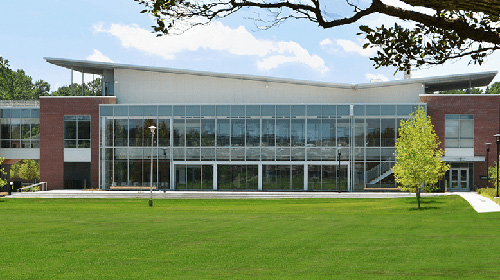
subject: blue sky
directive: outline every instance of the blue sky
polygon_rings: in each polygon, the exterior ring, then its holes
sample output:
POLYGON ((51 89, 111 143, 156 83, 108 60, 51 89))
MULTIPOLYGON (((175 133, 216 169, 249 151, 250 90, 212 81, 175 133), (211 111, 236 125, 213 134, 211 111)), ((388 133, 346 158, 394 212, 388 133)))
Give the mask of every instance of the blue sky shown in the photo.
MULTIPOLYGON (((355 35, 358 31, 357 25, 347 26, 331 29, 324 29, 304 20, 289 21, 279 26, 266 30, 259 30, 253 21, 243 17, 258 17, 250 11, 234 15, 206 26, 197 27, 179 35, 157 37, 151 33, 153 21, 148 15, 139 13, 142 7, 133 0, 25 0, 25 1, 0 1, 0 55, 9 60, 13 69, 23 69, 35 80, 42 79, 50 83, 53 90, 70 83, 70 71, 44 62, 43 57, 52 57, 113 62, 117 63, 229 73, 254 75, 340 83, 366 83, 375 78, 383 80, 403 79, 401 73, 394 75, 394 68, 375 69, 369 59, 374 50, 362 50, 363 38, 355 35)), ((496 52, 483 66, 469 65, 466 60, 412 72, 415 77, 420 77, 497 70, 500 63, 500 53, 496 52)), ((362 24, 384 23, 391 24, 392 20, 383 16, 375 15, 363 20, 362 24)), ((81 82, 81 75, 75 74, 75 82, 81 82)), ((393 4, 398 0, 384 0, 393 4)), ((86 82, 92 77, 86 76, 86 82)))

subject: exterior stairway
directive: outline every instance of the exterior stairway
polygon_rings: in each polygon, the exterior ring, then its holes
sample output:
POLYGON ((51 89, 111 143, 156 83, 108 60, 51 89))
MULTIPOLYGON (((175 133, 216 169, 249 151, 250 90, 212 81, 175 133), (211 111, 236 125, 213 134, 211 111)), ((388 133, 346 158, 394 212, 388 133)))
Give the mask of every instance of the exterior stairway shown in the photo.
POLYGON ((392 167, 393 167, 395 163, 394 158, 392 158, 388 160, 384 162, 383 162, 369 170, 367 173, 367 185, 372 185, 377 183, 388 176, 393 173, 392 167))

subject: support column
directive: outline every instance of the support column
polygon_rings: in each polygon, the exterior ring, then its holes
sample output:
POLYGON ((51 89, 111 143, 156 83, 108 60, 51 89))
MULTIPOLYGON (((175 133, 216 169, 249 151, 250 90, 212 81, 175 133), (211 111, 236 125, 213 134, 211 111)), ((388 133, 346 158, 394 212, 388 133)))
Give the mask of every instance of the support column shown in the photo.
POLYGON ((218 166, 217 164, 213 164, 213 190, 217 190, 218 188, 217 189, 218 183, 217 179, 218 169, 217 171, 218 166))
POLYGON ((308 166, 307 162, 304 166, 304 190, 307 191, 308 191, 308 166))
POLYGON ((258 190, 261 191, 262 191, 263 187, 262 185, 263 179, 262 169, 262 165, 260 162, 258 165, 258 190))

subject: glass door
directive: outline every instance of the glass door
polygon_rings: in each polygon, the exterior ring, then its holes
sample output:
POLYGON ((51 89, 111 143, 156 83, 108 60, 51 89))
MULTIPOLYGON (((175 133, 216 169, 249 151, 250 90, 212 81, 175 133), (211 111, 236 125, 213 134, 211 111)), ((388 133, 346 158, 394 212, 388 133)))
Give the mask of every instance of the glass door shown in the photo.
POLYGON ((469 178, 468 174, 469 172, 468 168, 451 168, 450 171, 450 189, 453 190, 469 190, 469 182, 468 178, 469 178))

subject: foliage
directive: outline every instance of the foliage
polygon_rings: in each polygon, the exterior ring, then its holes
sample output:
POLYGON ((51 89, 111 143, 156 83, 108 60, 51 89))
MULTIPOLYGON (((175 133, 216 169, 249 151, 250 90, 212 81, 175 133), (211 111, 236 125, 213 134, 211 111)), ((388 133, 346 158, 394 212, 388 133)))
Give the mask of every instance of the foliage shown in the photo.
POLYGON ((430 116, 427 116, 423 107, 419 107, 417 111, 413 113, 407 121, 401 120, 401 126, 399 129, 399 135, 396 144, 396 163, 393 169, 396 180, 401 190, 406 191, 415 192, 417 197, 418 207, 420 209, 420 189, 422 186, 422 191, 427 192, 433 191, 437 182, 445 173, 449 169, 449 165, 441 160, 445 151, 439 148, 440 142, 434 130, 430 116))
POLYGON ((498 204, 500 204, 500 200, 496 199, 495 200, 496 194, 496 189, 494 188, 479 188, 475 191, 479 194, 485 197, 490 199, 498 204))
POLYGON ((411 211, 412 198, 382 199, 239 199, 161 199, 155 201, 155 207, 149 208, 145 199, 7 199, 0 203, 2 244, 0 273, 3 279, 240 279, 493 279, 498 276, 499 246, 500 240, 500 221, 494 213, 478 215, 466 201, 458 196, 431 197, 426 201, 427 211, 411 211))
POLYGON ((2 164, 5 159, 5 158, 0 157, 0 188, 6 185, 7 184, 7 180, 3 179, 1 175, 5 175, 7 173, 4 171, 4 167, 3 169, 2 164))
MULTIPOLYGON (((98 78, 91 81, 89 82, 84 84, 84 96, 98 96, 102 95, 102 87, 101 80, 102 79, 98 78)), ((55 91, 51 93, 51 96, 71 96, 71 87, 69 84, 68 86, 64 86, 60 87, 55 91)), ((76 96, 82 96, 82 86, 81 84, 73 83, 73 95, 76 96)))
POLYGON ((134 0, 145 8, 140 13, 148 13, 156 19, 156 25, 152 28, 159 36, 177 31, 182 31, 195 25, 205 24, 213 20, 226 17, 241 10, 268 13, 258 15, 256 21, 263 24, 262 28, 269 28, 291 19, 308 20, 323 28, 330 28, 355 24, 373 14, 381 14, 399 20, 411 22, 413 27, 407 28, 397 23, 392 26, 360 26, 360 34, 365 36, 367 43, 364 48, 377 47, 377 55, 371 58, 375 67, 394 66, 400 71, 429 64, 441 64, 449 60, 469 57, 472 63, 482 64, 486 57, 500 48, 500 3, 495 0, 446 0, 402 0, 406 6, 386 3, 380 0, 362 1, 337 1, 333 4, 325 0, 271 0, 267 1, 253 0, 134 0), (425 8, 426 12, 416 8, 425 8))
POLYGON ((0 56, 0 100, 26 100, 39 99, 39 96, 47 95, 50 91, 50 85, 46 82, 42 80, 39 80, 33 83, 32 78, 25 73, 21 68, 16 71, 10 69, 9 61, 0 56))
POLYGON ((38 160, 25 159, 11 166, 11 178, 17 178, 29 181, 32 181, 36 179, 40 180, 40 164, 38 160))
POLYGON ((489 166, 488 169, 488 174, 489 182, 493 184, 493 186, 497 187, 497 164, 495 160, 495 164, 493 166, 489 166))

